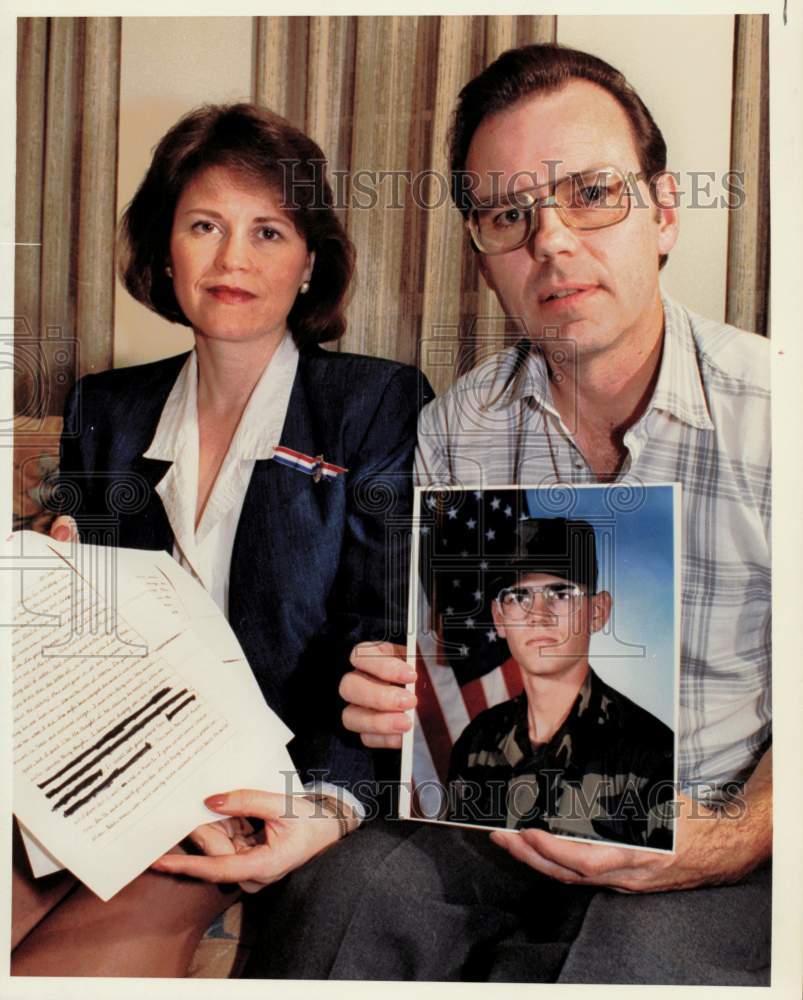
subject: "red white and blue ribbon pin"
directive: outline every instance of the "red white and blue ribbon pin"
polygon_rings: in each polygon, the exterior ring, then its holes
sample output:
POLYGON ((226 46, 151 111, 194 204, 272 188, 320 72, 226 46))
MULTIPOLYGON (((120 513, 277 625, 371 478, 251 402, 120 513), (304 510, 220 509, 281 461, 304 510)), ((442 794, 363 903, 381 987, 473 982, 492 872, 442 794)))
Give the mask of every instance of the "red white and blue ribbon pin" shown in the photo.
POLYGON ((273 459, 283 465, 294 468, 313 477, 314 481, 318 482, 322 479, 332 479, 348 471, 348 469, 324 461, 322 454, 315 457, 306 455, 284 446, 277 446, 274 452, 273 459))

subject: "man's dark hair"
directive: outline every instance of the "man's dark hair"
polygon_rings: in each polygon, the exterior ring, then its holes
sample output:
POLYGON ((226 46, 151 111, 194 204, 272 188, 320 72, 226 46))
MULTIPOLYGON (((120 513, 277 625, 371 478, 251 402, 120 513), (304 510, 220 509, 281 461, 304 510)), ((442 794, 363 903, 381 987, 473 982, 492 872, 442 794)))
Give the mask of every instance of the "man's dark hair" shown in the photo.
MULTIPOLYGON (((640 168, 653 189, 654 179, 666 170, 667 149, 663 136, 646 106, 621 72, 597 56, 555 44, 536 44, 506 51, 461 90, 453 117, 449 138, 452 199, 465 216, 470 208, 470 185, 466 185, 465 166, 471 141, 482 120, 510 107, 522 99, 537 94, 558 91, 573 80, 586 80, 606 90, 620 105, 628 118, 639 158, 640 168)), ((668 255, 660 255, 659 262, 662 267, 668 255)))
POLYGON ((280 116, 258 105, 244 103, 229 105, 205 105, 185 115, 165 135, 156 147, 149 170, 122 217, 118 241, 120 276, 127 290, 140 302, 170 321, 190 325, 176 300, 173 285, 165 270, 169 262, 169 246, 176 205, 186 185, 208 167, 221 167, 255 184, 267 186, 276 192, 298 231, 316 257, 308 293, 298 296, 288 317, 288 325, 299 348, 337 339, 345 333, 344 300, 354 269, 354 248, 332 208, 332 192, 326 176, 326 160, 315 142, 280 116))

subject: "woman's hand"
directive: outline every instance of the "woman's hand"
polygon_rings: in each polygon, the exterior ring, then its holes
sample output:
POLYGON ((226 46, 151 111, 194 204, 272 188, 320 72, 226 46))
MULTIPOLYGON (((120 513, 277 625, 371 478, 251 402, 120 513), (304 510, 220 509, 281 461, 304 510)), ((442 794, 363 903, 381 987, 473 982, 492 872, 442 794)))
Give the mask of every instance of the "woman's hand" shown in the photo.
POLYGON ((49 534, 54 540, 62 542, 72 542, 78 540, 78 529, 74 518, 68 515, 60 515, 54 519, 50 527, 49 534))
POLYGON ((350 661, 354 669, 342 677, 338 693, 348 703, 342 714, 343 728, 360 734, 361 740, 366 747, 379 748, 399 748, 402 744, 402 734, 412 727, 413 721, 407 711, 416 705, 416 695, 402 686, 415 681, 416 673, 406 664, 406 647, 385 642, 363 642, 353 648, 350 661))
POLYGON ((190 876, 212 882, 249 882, 264 886, 277 881, 324 850, 340 838, 342 822, 322 808, 320 803, 302 797, 251 790, 240 790, 221 795, 211 796, 205 800, 206 807, 232 818, 202 825, 190 837, 207 855, 166 854, 153 863, 152 868, 162 872, 190 876), (257 832, 247 817, 264 820, 264 827, 257 832))

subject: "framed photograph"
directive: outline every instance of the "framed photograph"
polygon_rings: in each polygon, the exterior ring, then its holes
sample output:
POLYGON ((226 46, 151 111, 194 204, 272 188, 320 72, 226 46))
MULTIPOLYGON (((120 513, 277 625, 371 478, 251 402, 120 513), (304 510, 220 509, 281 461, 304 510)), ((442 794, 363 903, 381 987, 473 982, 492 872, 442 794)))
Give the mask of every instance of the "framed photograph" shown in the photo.
POLYGON ((679 665, 679 485, 631 486, 566 486, 417 490, 411 604, 413 623, 407 657, 417 665, 418 712, 403 749, 401 816, 408 818, 505 829, 541 828, 560 835, 639 848, 672 851, 679 665))

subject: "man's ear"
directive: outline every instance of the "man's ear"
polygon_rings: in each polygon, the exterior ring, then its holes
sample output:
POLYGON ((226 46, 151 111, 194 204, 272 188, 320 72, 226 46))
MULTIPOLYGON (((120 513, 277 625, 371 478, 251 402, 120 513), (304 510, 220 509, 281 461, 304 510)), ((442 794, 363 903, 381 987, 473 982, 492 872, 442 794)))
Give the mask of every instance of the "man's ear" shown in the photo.
POLYGON ((506 632, 505 627, 503 624, 503 617, 497 600, 493 600, 491 604, 491 608, 494 625, 497 633, 502 639, 506 638, 506 632))
POLYGON ((658 239, 658 251, 661 255, 669 253, 673 248, 677 240, 679 230, 678 191, 676 175, 671 172, 665 171, 655 178, 652 185, 653 198, 656 209, 656 220, 659 226, 658 239))
POLYGON ((591 604, 590 627, 592 633, 600 631, 608 621, 612 610, 612 599, 610 593, 606 591, 601 591, 591 597, 591 604))

